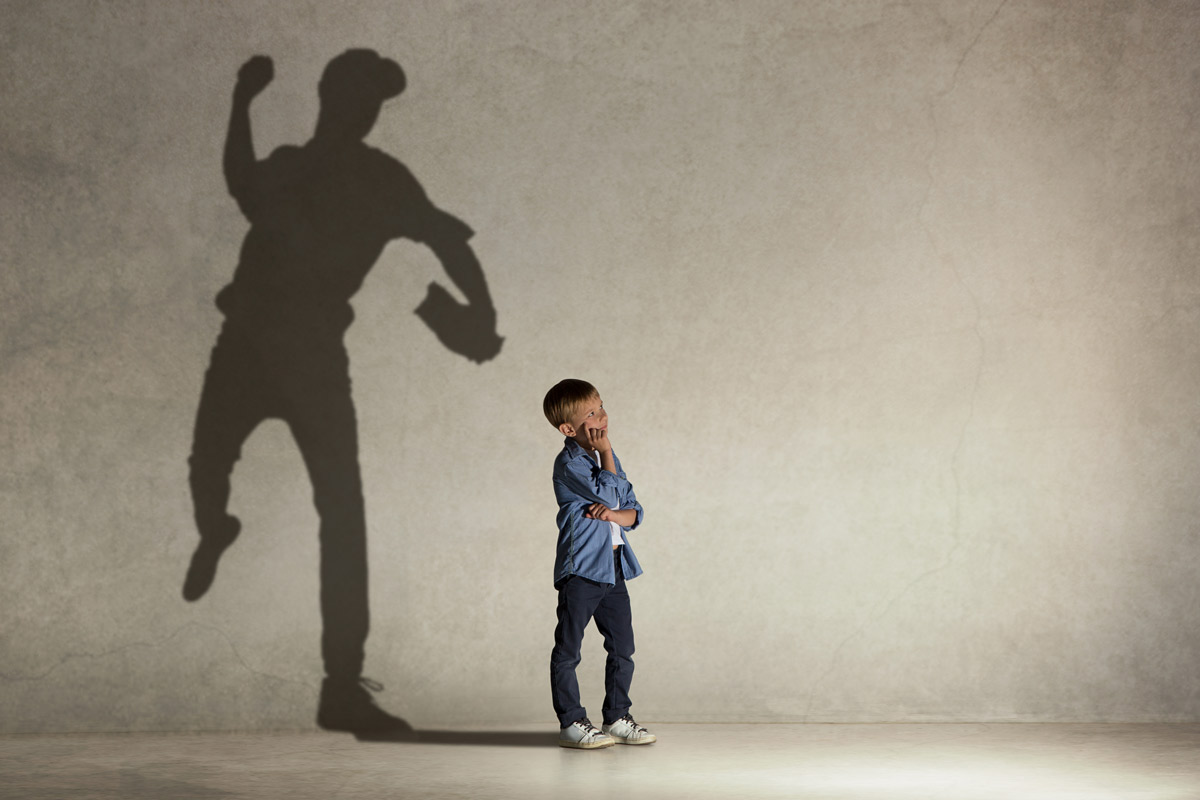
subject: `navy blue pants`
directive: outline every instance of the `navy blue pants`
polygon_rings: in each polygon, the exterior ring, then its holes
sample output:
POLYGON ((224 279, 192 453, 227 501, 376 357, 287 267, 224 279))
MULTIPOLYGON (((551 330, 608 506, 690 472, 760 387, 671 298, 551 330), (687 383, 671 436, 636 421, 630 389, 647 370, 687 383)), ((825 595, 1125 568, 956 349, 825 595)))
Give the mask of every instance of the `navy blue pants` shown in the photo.
POLYGON ((621 567, 619 549, 614 551, 616 585, 610 586, 572 575, 560 586, 554 647, 551 657, 551 684, 554 709, 563 728, 587 714, 580 701, 576 669, 581 660, 581 647, 585 628, 592 618, 603 638, 607 654, 605 674, 605 699, 603 707, 603 723, 611 724, 626 714, 630 708, 629 690, 634 669, 634 641, 629 597, 621 567))

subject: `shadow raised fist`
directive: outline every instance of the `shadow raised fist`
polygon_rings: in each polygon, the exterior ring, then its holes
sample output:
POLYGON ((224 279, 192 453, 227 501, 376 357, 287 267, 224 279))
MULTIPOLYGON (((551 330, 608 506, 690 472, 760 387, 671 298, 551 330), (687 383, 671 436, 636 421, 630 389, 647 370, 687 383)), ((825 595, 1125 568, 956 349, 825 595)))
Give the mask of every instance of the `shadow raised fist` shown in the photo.
POLYGON ((242 99, 247 100, 251 99, 260 93, 272 80, 274 76, 273 61, 269 56, 255 55, 245 62, 239 70, 235 94, 242 99))

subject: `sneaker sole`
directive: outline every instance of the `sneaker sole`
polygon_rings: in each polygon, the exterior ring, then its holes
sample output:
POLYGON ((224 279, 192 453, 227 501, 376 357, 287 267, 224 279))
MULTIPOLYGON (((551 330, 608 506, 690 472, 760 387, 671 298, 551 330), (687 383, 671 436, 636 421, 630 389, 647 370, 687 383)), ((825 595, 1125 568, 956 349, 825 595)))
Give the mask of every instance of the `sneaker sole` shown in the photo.
POLYGON ((635 740, 630 740, 615 738, 616 743, 624 745, 630 745, 634 746, 651 744, 657 741, 656 736, 650 734, 650 736, 635 740))
POLYGON ((559 739, 559 746, 572 749, 599 749, 614 746, 617 742, 611 738, 608 738, 607 741, 603 741, 592 743, 586 743, 563 740, 559 739))

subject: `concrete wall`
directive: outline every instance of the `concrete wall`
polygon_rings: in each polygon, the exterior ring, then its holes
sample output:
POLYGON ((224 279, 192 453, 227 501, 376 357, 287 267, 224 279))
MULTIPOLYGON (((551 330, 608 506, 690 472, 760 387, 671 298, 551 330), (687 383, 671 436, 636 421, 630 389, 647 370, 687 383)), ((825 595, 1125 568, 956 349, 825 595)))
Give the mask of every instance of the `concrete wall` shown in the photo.
MULTIPOLYGON (((410 88, 387 106, 368 141, 406 164, 437 203, 468 222, 498 310, 504 351, 481 366, 446 350, 413 313, 430 280, 449 285, 431 251, 404 241, 387 248, 354 303, 358 319, 348 333, 369 527, 372 622, 365 673, 386 685, 380 704, 421 727, 552 720, 546 672, 554 622, 552 461, 561 441, 540 415, 542 393, 563 376, 597 383, 611 414, 613 439, 648 514, 633 540, 647 573, 632 584, 638 645, 635 712, 647 721, 1200 720, 1200 491, 1200 194, 1200 8, 1189 2, 533 2, 6 2, 1 29, 0 383, 0 731, 173 730, 311 726, 321 674, 316 518, 303 465, 286 427, 268 421, 248 441, 231 504, 245 526, 204 599, 185 604, 179 592, 195 539, 185 465, 202 381, 221 318, 212 297, 230 279, 247 226, 221 178, 221 152, 235 72, 255 52, 273 56, 277 77, 252 107, 258 155, 311 136, 322 67, 347 47, 371 47, 403 64, 410 88)), ((603 652, 591 640, 581 669, 585 703, 599 716, 603 652)))

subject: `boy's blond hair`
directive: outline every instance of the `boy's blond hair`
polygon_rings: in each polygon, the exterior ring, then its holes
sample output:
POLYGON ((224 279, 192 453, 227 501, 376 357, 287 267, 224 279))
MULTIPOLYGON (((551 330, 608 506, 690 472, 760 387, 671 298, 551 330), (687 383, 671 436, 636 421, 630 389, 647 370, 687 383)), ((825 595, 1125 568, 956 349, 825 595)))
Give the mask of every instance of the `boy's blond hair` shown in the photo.
POLYGON ((563 424, 573 422, 572 418, 578 406, 583 402, 598 396, 598 392, 593 385, 586 381, 577 379, 564 379, 551 388, 545 396, 543 403, 543 411, 550 424, 557 429, 563 424))

